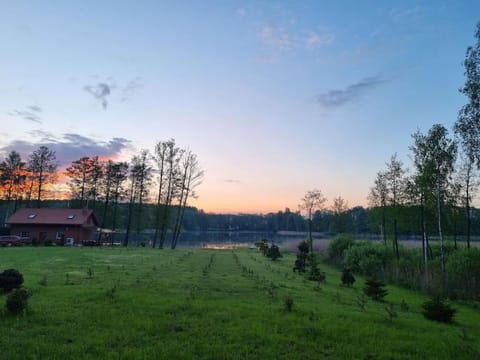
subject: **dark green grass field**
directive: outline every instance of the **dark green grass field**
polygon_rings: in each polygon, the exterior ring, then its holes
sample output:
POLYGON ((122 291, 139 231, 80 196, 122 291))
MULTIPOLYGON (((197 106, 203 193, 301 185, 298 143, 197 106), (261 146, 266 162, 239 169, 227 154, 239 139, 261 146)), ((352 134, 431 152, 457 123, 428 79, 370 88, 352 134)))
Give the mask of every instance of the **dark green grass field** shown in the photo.
MULTIPOLYGON (((254 250, 211 250, 195 249, 159 250, 132 248, 0 248, 0 270, 15 267, 24 274, 26 287, 32 290, 28 313, 15 317, 0 312, 0 359, 323 359, 480 359, 480 310, 473 305, 454 303, 458 313, 453 324, 448 325, 425 320, 421 314, 421 304, 427 297, 389 285, 385 304, 369 301, 360 307, 363 280, 358 278, 353 288, 340 286, 340 271, 321 264, 321 269, 326 272, 327 281, 319 286, 292 272, 294 254, 288 254, 274 263, 254 250), (292 312, 285 311, 285 300, 288 296, 294 300, 292 312), (386 308, 391 304, 398 317, 390 318, 386 308), (403 299, 409 310, 401 310, 399 305, 403 299)), ((6 297, 0 294, 2 308, 6 297)))

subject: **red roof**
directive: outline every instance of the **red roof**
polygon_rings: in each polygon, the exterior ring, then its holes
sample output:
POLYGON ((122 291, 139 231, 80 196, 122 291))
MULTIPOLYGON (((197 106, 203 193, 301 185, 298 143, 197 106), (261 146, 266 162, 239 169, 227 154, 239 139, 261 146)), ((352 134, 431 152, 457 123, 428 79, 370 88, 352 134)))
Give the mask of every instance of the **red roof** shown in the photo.
POLYGON ((85 225, 88 221, 89 217, 92 217, 94 226, 98 226, 98 222, 92 210, 88 209, 56 209, 42 208, 38 209, 34 208, 21 208, 6 221, 7 224, 38 224, 61 225, 85 225))

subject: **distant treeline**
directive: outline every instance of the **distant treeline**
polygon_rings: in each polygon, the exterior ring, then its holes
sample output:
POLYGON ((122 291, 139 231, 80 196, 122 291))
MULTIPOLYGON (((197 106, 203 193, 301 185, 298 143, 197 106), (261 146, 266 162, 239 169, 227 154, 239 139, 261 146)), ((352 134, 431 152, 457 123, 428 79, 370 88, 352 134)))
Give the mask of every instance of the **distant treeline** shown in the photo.
MULTIPOLYGON (((398 235, 405 238, 414 236, 421 237, 422 225, 419 215, 420 209, 415 206, 400 206, 383 208, 379 207, 365 208, 358 206, 337 214, 329 210, 316 211, 312 218, 312 227, 313 231, 322 233, 326 236, 333 236, 337 234, 346 233, 358 235, 376 235, 380 238, 382 234, 382 218, 385 210, 388 218, 393 218, 394 211, 398 235)), ((193 207, 186 207, 181 229, 189 231, 249 231, 274 233, 280 231, 291 231, 302 232, 307 231, 308 227, 307 219, 298 211, 286 210, 264 214, 216 214, 208 213, 193 207)), ((461 209, 455 211, 444 211, 453 215, 445 217, 445 233, 451 240, 460 239, 466 235, 466 222, 461 209)), ((156 210, 156 204, 143 204, 142 215, 142 231, 154 229, 156 210)), ((122 203, 118 207, 116 217, 117 231, 124 231, 128 224, 129 203, 122 203)), ((94 210, 100 223, 112 224, 113 211, 105 213, 108 219, 103 219, 103 202, 89 202, 89 208, 94 210)), ((42 207, 53 208, 77 208, 79 204, 74 200, 47 200, 42 202, 42 207)), ((480 235, 480 209, 472 209, 472 235, 480 235)), ((0 213, 1 219, 5 219, 13 213, 13 206, 6 201, 0 201, 0 213)), ((385 235, 390 238, 393 234, 394 228, 393 221, 385 223, 385 235)), ((435 222, 430 222, 431 228, 429 233, 435 234, 435 222)), ((174 224, 170 224, 170 230, 173 229, 174 224)), ((4 232, 9 230, 4 228, 4 232)))

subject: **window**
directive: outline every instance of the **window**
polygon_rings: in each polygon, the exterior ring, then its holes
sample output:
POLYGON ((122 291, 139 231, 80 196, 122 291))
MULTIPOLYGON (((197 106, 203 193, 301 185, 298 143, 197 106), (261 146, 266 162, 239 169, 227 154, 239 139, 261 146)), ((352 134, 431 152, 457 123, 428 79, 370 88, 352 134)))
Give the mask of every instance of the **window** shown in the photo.
POLYGON ((65 235, 64 232, 57 232, 56 235, 56 239, 58 240, 62 240, 60 239, 64 238, 65 235))
POLYGON ((26 231, 22 231, 19 236, 23 238, 29 238, 30 236, 29 237, 29 232, 26 231))
POLYGON ((28 217, 28 219, 33 219, 38 215, 34 214, 30 214, 26 217, 28 217))
POLYGON ((72 215, 68 215, 67 218, 68 219, 74 219, 75 217, 75 215, 71 214, 72 215))

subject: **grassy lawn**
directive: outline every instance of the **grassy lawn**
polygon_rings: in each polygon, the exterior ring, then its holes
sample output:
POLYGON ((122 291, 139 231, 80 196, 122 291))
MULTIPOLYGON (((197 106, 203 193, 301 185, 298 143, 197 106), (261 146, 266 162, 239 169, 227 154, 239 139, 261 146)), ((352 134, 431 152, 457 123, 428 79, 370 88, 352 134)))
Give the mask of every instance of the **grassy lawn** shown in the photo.
MULTIPOLYGON (((26 287, 32 289, 28 315, 16 317, 0 314, 0 359, 312 359, 327 358, 350 359, 480 359, 480 310, 472 305, 454 303, 458 311, 454 325, 446 325, 425 320, 421 314, 421 304, 427 297, 389 285, 385 303, 367 302, 364 309, 359 305, 364 280, 358 277, 353 289, 340 286, 340 271, 321 264, 328 281, 319 286, 292 272, 294 254, 288 254, 274 263, 254 250, 210 250, 182 248, 173 251, 136 248, 27 248, 0 248, 0 270, 14 267, 24 275, 26 287), (392 302, 398 317, 390 319, 385 308, 392 302), (294 302, 292 312, 285 311, 284 300, 290 296, 294 302), (409 310, 401 310, 399 304, 403 300, 408 304, 409 310)), ((0 294, 0 305, 4 304, 5 296, 0 294)))

